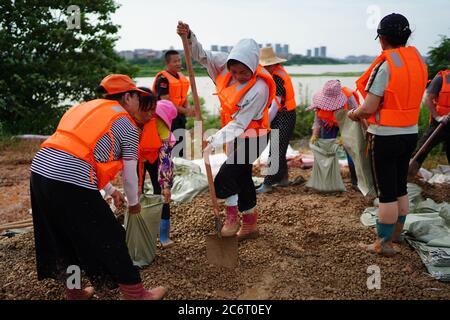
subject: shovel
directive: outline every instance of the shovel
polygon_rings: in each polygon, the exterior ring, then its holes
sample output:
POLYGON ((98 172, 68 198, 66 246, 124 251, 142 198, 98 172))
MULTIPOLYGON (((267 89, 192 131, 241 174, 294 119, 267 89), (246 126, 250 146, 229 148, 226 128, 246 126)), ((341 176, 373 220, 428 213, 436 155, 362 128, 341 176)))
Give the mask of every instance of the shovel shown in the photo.
MULTIPOLYGON (((232 237, 222 237, 221 234, 222 224, 215 191, 214 183, 209 158, 211 150, 205 150, 203 154, 207 175, 214 216, 215 233, 206 236, 206 249, 208 262, 215 265, 231 268, 236 267, 238 255, 238 241, 236 236, 232 237)), ((200 105, 196 85, 187 36, 183 35, 181 38, 185 55, 186 65, 188 70, 190 83, 194 102, 194 109, 197 122, 202 120, 200 109, 200 105)), ((202 138, 203 136, 203 121, 202 123, 202 138)))
POLYGON ((418 163, 417 162, 418 157, 424 152, 432 142, 437 134, 439 134, 439 133, 445 125, 444 123, 440 123, 439 125, 433 132, 422 146, 411 160, 410 159, 408 174, 411 178, 415 176, 420 168, 418 163))
POLYGON ((204 159, 210 193, 213 209, 214 217, 215 233, 206 236, 206 243, 207 259, 209 263, 225 267, 232 268, 236 267, 238 258, 238 241, 236 236, 230 237, 222 237, 221 234, 222 224, 219 211, 211 168, 209 158, 210 149, 206 149, 204 152, 204 159))

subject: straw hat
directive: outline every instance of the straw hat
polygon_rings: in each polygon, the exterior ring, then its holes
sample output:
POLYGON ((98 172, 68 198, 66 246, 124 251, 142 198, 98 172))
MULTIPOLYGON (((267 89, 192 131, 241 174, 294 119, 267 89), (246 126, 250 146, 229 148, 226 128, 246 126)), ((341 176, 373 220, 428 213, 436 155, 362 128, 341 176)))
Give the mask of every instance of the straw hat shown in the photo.
POLYGON ((263 66, 267 66, 285 62, 288 60, 281 58, 277 57, 272 47, 266 47, 260 49, 260 64, 263 66))
POLYGON ((347 97, 345 95, 342 91, 341 84, 339 80, 329 80, 324 86, 322 90, 314 95, 312 100, 313 100, 312 104, 307 108, 308 110, 315 109, 319 109, 329 111, 333 111, 341 109, 347 101, 347 97))

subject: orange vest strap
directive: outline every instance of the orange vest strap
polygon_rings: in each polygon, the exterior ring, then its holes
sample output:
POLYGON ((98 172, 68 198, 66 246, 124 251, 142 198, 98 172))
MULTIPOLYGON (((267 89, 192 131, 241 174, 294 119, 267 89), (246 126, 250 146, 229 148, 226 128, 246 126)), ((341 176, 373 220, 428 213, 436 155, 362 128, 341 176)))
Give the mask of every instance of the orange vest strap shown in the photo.
MULTIPOLYGON (((295 100, 295 93, 293 87, 292 80, 288 73, 287 72, 281 65, 277 65, 275 69, 273 74, 278 76, 283 79, 284 83, 284 86, 286 94, 284 105, 287 111, 291 111, 295 109, 297 105, 296 101, 295 100)), ((281 108, 279 104, 279 109, 281 112, 281 108)))

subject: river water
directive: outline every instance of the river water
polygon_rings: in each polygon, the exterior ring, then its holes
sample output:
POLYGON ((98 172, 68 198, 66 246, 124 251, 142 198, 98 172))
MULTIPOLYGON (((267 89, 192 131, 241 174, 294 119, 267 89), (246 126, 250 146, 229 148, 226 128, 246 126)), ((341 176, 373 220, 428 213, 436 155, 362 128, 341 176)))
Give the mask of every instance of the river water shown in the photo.
MULTIPOLYGON (((351 88, 355 88, 356 77, 319 76, 319 75, 325 73, 363 72, 370 66, 366 64, 346 64, 342 65, 313 65, 291 66, 285 66, 286 70, 291 74, 300 74, 292 78, 297 104, 309 103, 313 94, 322 88, 326 81, 335 79, 339 79, 343 85, 351 88), (318 76, 301 77, 301 74, 317 74, 318 76)), ((213 95, 215 88, 214 84, 210 78, 206 76, 196 77, 196 83, 199 96, 205 100, 205 108, 210 114, 219 115, 219 102, 217 96, 213 95)), ((153 77, 142 77, 136 79, 138 86, 146 86, 151 87, 154 79, 153 77)), ((186 76, 188 72, 184 72, 186 76)))

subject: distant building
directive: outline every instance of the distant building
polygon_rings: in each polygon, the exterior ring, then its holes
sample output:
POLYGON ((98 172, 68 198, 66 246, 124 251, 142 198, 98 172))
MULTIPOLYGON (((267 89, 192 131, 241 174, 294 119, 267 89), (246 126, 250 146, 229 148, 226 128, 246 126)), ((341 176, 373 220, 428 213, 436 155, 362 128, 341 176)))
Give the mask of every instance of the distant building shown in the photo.
POLYGON ((321 46, 320 49, 320 57, 325 57, 327 56, 326 51, 327 51, 327 47, 325 46, 321 46))
POLYGON ((314 48, 314 57, 319 57, 319 48, 314 48))
POLYGON ((262 44, 258 44, 258 45, 260 49, 264 46, 262 44))
POLYGON ((226 53, 230 52, 230 50, 229 46, 220 46, 220 52, 226 52, 226 53))
POLYGON ((272 47, 272 44, 271 43, 267 43, 266 46, 267 47, 272 47))
POLYGON ((217 45, 212 45, 211 47, 211 51, 219 51, 219 46, 217 45))
POLYGON ((276 45, 275 43, 275 52, 277 55, 281 55, 283 52, 282 53, 282 48, 281 44, 277 43, 276 45))
POLYGON ((287 44, 286 43, 283 47, 283 52, 285 56, 288 56, 289 54, 289 45, 287 44))
POLYGON ((311 49, 307 49, 307 54, 306 55, 307 57, 311 57, 312 55, 312 50, 311 49))
POLYGON ((126 60, 130 60, 135 58, 135 56, 134 51, 128 50, 124 50, 126 51, 122 51, 118 52, 118 55, 126 60))

